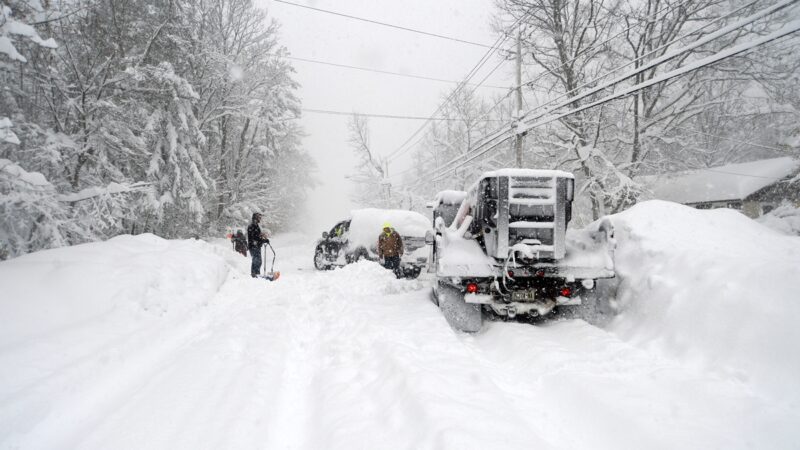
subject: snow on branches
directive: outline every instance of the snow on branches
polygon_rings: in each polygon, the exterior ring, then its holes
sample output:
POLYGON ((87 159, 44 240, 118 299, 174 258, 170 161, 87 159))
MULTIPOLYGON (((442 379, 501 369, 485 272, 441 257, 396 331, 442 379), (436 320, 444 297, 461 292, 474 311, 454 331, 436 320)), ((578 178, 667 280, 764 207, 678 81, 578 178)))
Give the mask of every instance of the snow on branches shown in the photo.
MULTIPOLYGON (((291 66, 280 56, 287 52, 277 41, 277 24, 249 0, 158 1, 154 0, 89 0, 78 7, 72 2, 46 2, 44 8, 37 0, 17 0, 3 3, 0 28, 0 77, 5 83, 0 95, 0 157, 27 173, 39 173, 48 180, 48 187, 31 189, 9 178, 3 182, 29 197, 48 198, 49 215, 72 226, 51 228, 57 235, 15 246, 11 254, 127 233, 151 232, 166 237, 182 237, 215 232, 232 222, 247 220, 253 211, 262 211, 273 228, 285 227, 296 219, 312 179, 307 174, 314 166, 300 145, 301 130, 295 120, 301 113, 291 66)), ((34 212, 16 211, 21 221, 34 212)))

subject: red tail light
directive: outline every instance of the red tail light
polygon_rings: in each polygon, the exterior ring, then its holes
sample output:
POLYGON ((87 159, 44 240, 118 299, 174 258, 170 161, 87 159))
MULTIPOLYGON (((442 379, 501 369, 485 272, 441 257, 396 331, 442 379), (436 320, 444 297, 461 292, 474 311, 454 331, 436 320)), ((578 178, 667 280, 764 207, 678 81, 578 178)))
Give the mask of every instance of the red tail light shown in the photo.
POLYGON ((466 286, 466 291, 469 293, 473 293, 473 294, 478 292, 478 285, 475 283, 468 283, 466 286))
POLYGON ((572 294, 572 290, 568 287, 563 287, 560 291, 561 296, 566 297, 570 297, 572 294))
POLYGON ((544 277, 545 276, 545 272, 544 270, 540 270, 536 272, 536 276, 540 277, 544 277))

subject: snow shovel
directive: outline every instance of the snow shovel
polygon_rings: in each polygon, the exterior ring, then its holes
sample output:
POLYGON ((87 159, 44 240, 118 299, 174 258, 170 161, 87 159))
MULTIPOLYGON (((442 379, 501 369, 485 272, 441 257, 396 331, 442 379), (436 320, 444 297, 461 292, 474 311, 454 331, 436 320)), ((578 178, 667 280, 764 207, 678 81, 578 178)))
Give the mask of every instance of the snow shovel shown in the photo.
POLYGON ((280 272, 274 271, 274 265, 276 257, 276 253, 270 243, 266 243, 264 247, 269 246, 273 254, 273 258, 271 268, 269 272, 266 271, 266 258, 264 258, 264 268, 263 266, 264 273, 261 277, 270 281, 276 281, 280 276, 280 272))

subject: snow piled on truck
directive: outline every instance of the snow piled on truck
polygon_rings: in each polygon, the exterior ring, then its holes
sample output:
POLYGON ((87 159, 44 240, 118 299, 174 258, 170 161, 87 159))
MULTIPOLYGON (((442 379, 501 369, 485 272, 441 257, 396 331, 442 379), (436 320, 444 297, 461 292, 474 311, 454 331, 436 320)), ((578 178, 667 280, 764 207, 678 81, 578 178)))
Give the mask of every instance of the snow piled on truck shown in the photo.
POLYGON ((618 282, 617 301, 623 312, 611 323, 610 329, 625 339, 645 348, 656 348, 668 355, 742 380, 774 399, 782 398, 794 402, 800 401, 797 381, 800 374, 800 300, 800 238, 780 235, 735 211, 724 209, 704 211, 665 201, 647 201, 611 217, 616 229, 617 245, 615 259, 618 282))
POLYGON ((366 208, 352 211, 348 240, 351 248, 364 247, 372 250, 377 244, 378 238, 383 228, 383 224, 387 222, 402 236, 419 237, 424 237, 426 233, 431 227, 431 221, 424 216, 414 211, 366 208))

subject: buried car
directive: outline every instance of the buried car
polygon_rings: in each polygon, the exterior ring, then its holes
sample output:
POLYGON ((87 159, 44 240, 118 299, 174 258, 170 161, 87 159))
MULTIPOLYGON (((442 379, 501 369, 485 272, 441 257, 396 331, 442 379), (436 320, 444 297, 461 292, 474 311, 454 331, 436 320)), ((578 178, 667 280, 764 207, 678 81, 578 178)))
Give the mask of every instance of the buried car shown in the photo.
POLYGON ((400 268, 405 277, 416 278, 426 264, 428 251, 425 241, 426 232, 430 229, 430 221, 420 214, 412 211, 376 209, 369 208, 352 211, 349 218, 338 223, 328 232, 323 232, 315 250, 314 265, 317 270, 326 270, 352 263, 362 259, 378 261, 377 244, 384 223, 388 222, 401 236, 405 252, 401 258, 400 268))

